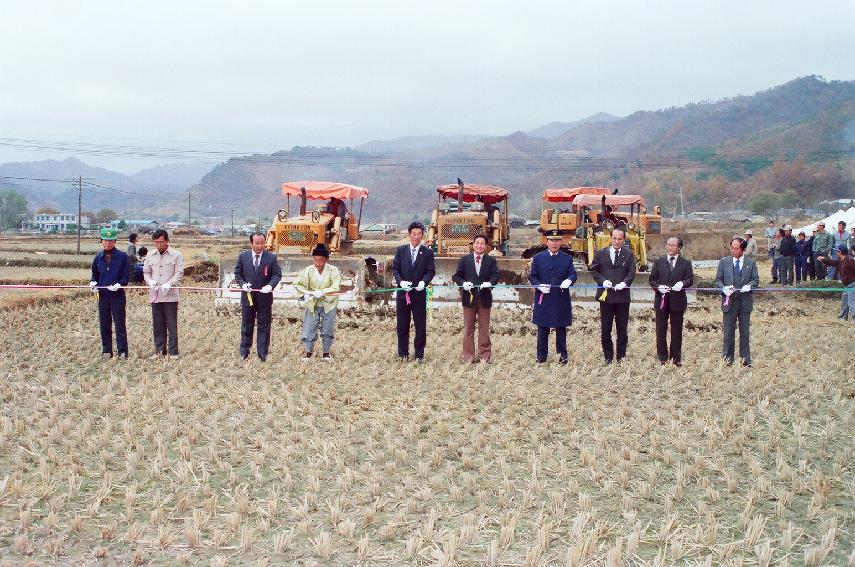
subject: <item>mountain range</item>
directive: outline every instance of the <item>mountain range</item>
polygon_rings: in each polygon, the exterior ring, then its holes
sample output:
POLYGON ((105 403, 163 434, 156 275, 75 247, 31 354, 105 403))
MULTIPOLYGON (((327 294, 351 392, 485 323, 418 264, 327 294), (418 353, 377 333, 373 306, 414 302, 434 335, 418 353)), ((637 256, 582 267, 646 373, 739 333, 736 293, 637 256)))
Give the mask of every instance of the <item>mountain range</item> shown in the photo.
MULTIPOLYGON (((601 185, 619 189, 623 193, 642 193, 649 202, 673 210, 682 193, 687 208, 750 208, 762 200, 784 204, 807 204, 818 199, 855 196, 855 81, 829 81, 810 75, 751 95, 652 111, 638 111, 624 118, 602 113, 574 122, 554 122, 534 129, 494 137, 463 134, 451 136, 414 136, 371 142, 352 148, 296 147, 278 152, 233 158, 208 170, 208 164, 163 165, 128 176, 90 167, 74 159, 1 165, 0 175, 67 177, 92 174, 100 185, 157 195, 162 199, 142 199, 105 190, 90 195, 94 203, 116 203, 152 214, 183 211, 186 190, 192 191, 194 205, 213 214, 234 210, 252 216, 268 216, 283 205, 281 182, 308 179, 341 181, 370 188, 364 215, 365 219, 395 222, 426 218, 435 198, 435 187, 462 178, 467 182, 497 185, 510 189, 512 210, 527 217, 539 211, 541 190, 557 186, 601 185)), ((76 201, 76 189, 61 186, 36 191, 30 182, 22 188, 31 205, 54 202, 65 208, 76 201)))

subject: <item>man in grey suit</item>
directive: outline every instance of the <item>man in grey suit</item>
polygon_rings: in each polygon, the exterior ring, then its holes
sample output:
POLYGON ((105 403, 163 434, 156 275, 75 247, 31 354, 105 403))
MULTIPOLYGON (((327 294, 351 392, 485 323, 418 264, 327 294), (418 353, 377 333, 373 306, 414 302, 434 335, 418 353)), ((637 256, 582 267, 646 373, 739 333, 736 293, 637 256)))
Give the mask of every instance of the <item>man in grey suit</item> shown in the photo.
POLYGON ((729 366, 733 363, 735 351, 735 330, 738 322, 740 339, 739 344, 740 356, 743 366, 752 367, 750 352, 750 315, 753 308, 752 290, 759 286, 759 277, 755 261, 743 255, 748 244, 744 239, 735 238, 730 243, 731 255, 720 260, 717 271, 715 283, 717 288, 721 289, 722 297, 723 327, 723 357, 729 366))

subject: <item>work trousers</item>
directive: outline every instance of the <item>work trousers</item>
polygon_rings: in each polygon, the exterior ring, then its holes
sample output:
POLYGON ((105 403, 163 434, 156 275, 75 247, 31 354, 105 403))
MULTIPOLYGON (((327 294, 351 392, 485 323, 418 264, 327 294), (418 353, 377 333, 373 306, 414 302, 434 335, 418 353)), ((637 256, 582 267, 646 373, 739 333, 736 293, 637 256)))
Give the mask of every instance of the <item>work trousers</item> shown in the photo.
POLYGON ((178 313, 178 302, 157 302, 151 304, 152 311, 153 333, 155 353, 164 355, 168 354, 177 356, 179 354, 178 345, 177 319, 178 313))
POLYGON ((99 323, 102 346, 102 353, 112 353, 112 344, 113 324, 115 329, 117 353, 127 355, 128 351, 126 324, 126 297, 124 289, 113 292, 108 290, 99 290, 98 305, 99 323))
POLYGON ((839 317, 842 319, 847 320, 850 315, 855 322, 855 282, 852 282, 845 287, 842 293, 841 301, 841 305, 839 317))
POLYGON ((241 331, 240 353, 242 357, 247 357, 252 347, 253 341, 253 333, 257 324, 257 344, 256 349, 259 357, 263 359, 267 358, 269 349, 270 339, 270 332, 272 316, 272 305, 260 305, 256 304, 252 306, 242 306, 241 331))
POLYGON ((463 357, 465 362, 471 362, 481 360, 488 362, 492 361, 490 330, 490 318, 491 308, 482 306, 477 302, 473 307, 463 307, 464 323, 463 357), (478 347, 476 355, 475 342, 475 334, 476 324, 478 331, 478 347))
POLYGON ((781 258, 774 258, 773 256, 771 267, 771 277, 773 283, 779 281, 781 258))
POLYGON ((723 349, 722 354, 724 359, 729 363, 734 362, 735 348, 735 334, 738 325, 739 333, 739 349, 740 357, 745 364, 751 364, 750 345, 750 321, 751 311, 746 310, 742 311, 739 304, 740 300, 731 295, 731 300, 732 304, 728 312, 723 312, 723 349))
POLYGON ((305 348, 306 352, 313 352, 319 329, 322 342, 322 353, 329 353, 334 339, 337 308, 334 307, 325 313, 322 306, 316 305, 314 311, 310 311, 307 307, 304 311, 304 317, 301 338, 305 348))
POLYGON ((414 355, 416 359, 423 359, 426 342, 426 300, 414 300, 408 305, 402 292, 398 292, 396 300, 396 316, 398 357, 409 357, 409 335, 411 319, 415 330, 414 345, 414 355))
POLYGON ((828 257, 828 253, 817 253, 814 262, 816 278, 818 280, 822 280, 826 278, 827 272, 826 266, 822 262, 818 260, 819 255, 820 256, 828 257))
POLYGON ((684 311, 664 311, 657 309, 655 310, 657 355, 660 362, 666 362, 670 360, 676 363, 681 362, 682 337, 683 331, 684 311), (670 319, 671 341, 669 350, 667 340, 667 333, 670 319))
POLYGON ((795 257, 791 255, 782 256, 780 260, 780 266, 779 270, 780 282, 785 285, 792 285, 794 281, 794 263, 795 257))
MULTIPOLYGON (((551 328, 547 327, 538 326, 537 337, 537 362, 545 362, 548 356, 548 341, 551 328)), ((567 327, 555 327, 555 333, 556 351, 559 357, 559 360, 566 361, 568 356, 566 344, 567 327)))
POLYGON ((620 362, 626 355, 628 340, 627 330, 628 326, 630 303, 614 303, 600 302, 601 330, 601 341, 603 353, 606 363, 611 363, 615 357, 615 346, 616 346, 617 361, 620 362), (613 326, 616 326, 616 345, 613 344, 611 335, 613 326))
POLYGON ((795 281, 797 282, 808 281, 809 273, 808 269, 809 263, 809 257, 805 256, 797 256, 795 259, 795 281))

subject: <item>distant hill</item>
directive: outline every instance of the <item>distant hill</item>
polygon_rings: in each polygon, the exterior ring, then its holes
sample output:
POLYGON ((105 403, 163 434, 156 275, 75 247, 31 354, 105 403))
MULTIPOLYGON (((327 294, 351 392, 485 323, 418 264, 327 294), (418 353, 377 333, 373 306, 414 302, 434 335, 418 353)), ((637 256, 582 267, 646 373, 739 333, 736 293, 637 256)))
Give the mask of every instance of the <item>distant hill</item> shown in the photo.
POLYGON ((463 134, 461 135, 434 135, 410 136, 397 138, 389 140, 377 140, 371 141, 356 147, 355 149, 360 151, 372 153, 401 152, 419 150, 445 146, 451 144, 472 143, 477 141, 485 136, 463 134))
MULTIPOLYGON (((0 165, 0 175, 14 177, 59 180, 72 180, 80 176, 97 185, 84 185, 83 207, 87 210, 111 208, 128 216, 137 216, 142 213, 154 213, 163 214, 180 209, 185 200, 182 193, 198 182, 210 168, 212 164, 170 164, 143 170, 131 176, 86 164, 75 157, 62 160, 46 160, 31 162, 11 162, 0 165), (134 194, 143 194, 156 196, 138 196, 134 194)), ((46 182, 20 179, 16 180, 0 180, 0 186, 15 189, 27 198, 30 210, 34 211, 41 207, 50 206, 65 211, 76 211, 78 204, 77 184, 52 181, 46 182)))
POLYGON ((356 149, 297 148, 271 155, 232 160, 213 169, 194 189, 203 203, 241 205, 250 201, 271 211, 283 202, 278 189, 282 181, 296 179, 325 179, 361 184, 372 190, 365 213, 372 220, 402 221, 427 216, 435 197, 434 188, 459 176, 468 181, 500 185, 512 191, 512 206, 519 214, 530 215, 539 207, 541 190, 549 186, 606 185, 627 193, 642 193, 650 203, 673 207, 682 188, 688 207, 719 208, 748 208, 767 191, 786 205, 851 194, 855 189, 852 156, 855 133, 855 81, 827 81, 812 75, 751 95, 654 111, 640 111, 624 118, 595 115, 550 138, 565 126, 551 124, 531 131, 403 150, 390 155, 382 144, 364 145, 356 149))
POLYGON ((528 136, 547 138, 556 138, 575 127, 583 124, 612 122, 620 120, 622 118, 605 112, 601 112, 579 120, 568 122, 552 122, 543 126, 525 132, 528 136))
MULTIPOLYGON (((466 182, 496 184, 512 191, 511 210, 526 217, 538 214, 542 189, 557 186, 600 185, 643 195, 651 205, 658 204, 672 212, 682 193, 687 210, 753 209, 759 212, 779 206, 809 205, 820 200, 855 196, 855 81, 829 81, 810 75, 751 95, 701 102, 655 111, 640 111, 623 118, 601 113, 570 123, 554 122, 527 132, 520 131, 504 136, 414 136, 385 141, 373 141, 354 148, 296 147, 286 151, 230 159, 206 172, 207 165, 163 165, 128 176, 89 166, 75 159, 0 165, 0 175, 58 178, 93 174, 101 185, 165 196, 161 199, 131 198, 104 190, 87 191, 87 209, 103 206, 131 208, 153 214, 183 212, 184 192, 191 183, 194 209, 222 215, 233 209, 239 215, 269 217, 285 203, 280 191, 282 181, 305 180, 341 181, 370 188, 363 219, 396 222, 427 218, 435 198, 435 187, 462 177, 466 182)), ((46 187, 34 182, 16 184, 33 203, 76 205, 76 191, 61 185, 46 187)))

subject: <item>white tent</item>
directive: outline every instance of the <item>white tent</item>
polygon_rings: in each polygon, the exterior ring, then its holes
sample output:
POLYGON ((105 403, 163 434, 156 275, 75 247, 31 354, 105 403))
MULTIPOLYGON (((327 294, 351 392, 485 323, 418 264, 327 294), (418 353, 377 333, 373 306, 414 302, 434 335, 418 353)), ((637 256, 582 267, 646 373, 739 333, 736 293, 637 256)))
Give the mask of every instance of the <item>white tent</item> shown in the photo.
POLYGON ((838 222, 842 221, 846 222, 847 232, 855 225, 855 207, 850 207, 847 211, 839 210, 822 220, 800 228, 793 229, 793 235, 798 235, 799 232, 803 232, 809 238, 813 230, 815 230, 819 222, 824 222, 827 232, 831 233, 837 230, 837 226, 838 222))

